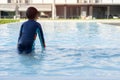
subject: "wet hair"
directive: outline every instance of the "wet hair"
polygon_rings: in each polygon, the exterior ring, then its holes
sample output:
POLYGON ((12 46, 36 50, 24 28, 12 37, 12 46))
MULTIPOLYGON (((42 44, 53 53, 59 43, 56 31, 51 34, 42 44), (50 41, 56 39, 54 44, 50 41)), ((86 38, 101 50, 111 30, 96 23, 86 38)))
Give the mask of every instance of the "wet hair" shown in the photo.
POLYGON ((37 9, 34 7, 29 7, 26 12, 26 17, 29 19, 35 19, 35 18, 38 14, 39 13, 37 9))

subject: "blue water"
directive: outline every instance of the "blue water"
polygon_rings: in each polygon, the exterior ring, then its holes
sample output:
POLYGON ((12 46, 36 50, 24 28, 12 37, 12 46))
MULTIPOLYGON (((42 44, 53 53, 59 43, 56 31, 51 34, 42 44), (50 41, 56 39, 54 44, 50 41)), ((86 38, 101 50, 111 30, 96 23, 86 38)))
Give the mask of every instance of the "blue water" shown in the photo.
POLYGON ((17 23, 11 24, 0 25, 0 76, 71 76, 92 77, 107 77, 105 76, 112 77, 118 77, 120 74, 120 26, 107 25, 99 23, 91 22, 41 22, 45 36, 46 43, 47 47, 45 51, 42 51, 40 45, 38 38, 37 37, 36 44, 36 49, 34 53, 29 55, 19 55, 17 52, 16 46, 19 33, 19 31, 21 23, 17 23))

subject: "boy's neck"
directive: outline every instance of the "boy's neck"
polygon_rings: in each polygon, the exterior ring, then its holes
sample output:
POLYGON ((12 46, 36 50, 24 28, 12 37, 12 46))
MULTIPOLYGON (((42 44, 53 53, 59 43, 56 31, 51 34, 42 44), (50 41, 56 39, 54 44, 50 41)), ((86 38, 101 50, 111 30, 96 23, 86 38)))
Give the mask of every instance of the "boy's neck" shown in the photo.
POLYGON ((36 21, 36 19, 27 19, 30 20, 36 21))

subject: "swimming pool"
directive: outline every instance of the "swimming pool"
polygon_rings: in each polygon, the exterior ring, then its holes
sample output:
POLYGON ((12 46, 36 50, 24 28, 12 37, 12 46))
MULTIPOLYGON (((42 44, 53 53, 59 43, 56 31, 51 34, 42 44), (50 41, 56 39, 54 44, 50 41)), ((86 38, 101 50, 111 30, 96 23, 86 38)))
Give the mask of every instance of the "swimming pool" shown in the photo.
POLYGON ((19 55, 17 52, 16 48, 17 40, 21 23, 17 23, 11 24, 0 25, 0 76, 71 76, 92 77, 111 77, 109 78, 115 77, 119 77, 120 73, 120 28, 119 26, 107 25, 99 23, 93 22, 41 22, 44 31, 46 43, 47 47, 45 51, 41 51, 40 44, 38 38, 36 41, 36 48, 35 53, 34 53, 30 55, 19 55))

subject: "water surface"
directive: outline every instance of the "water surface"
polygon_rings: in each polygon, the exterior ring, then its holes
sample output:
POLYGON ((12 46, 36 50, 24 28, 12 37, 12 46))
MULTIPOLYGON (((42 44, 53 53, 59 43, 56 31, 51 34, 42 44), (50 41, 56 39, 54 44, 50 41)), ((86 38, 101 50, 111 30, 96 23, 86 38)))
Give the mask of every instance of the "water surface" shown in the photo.
POLYGON ((107 25, 99 23, 91 22, 86 22, 88 23, 82 22, 42 22, 43 29, 45 36, 46 43, 47 47, 45 51, 42 51, 40 45, 38 38, 37 37, 36 44, 36 49, 34 53, 30 55, 19 55, 17 52, 16 46, 19 33, 19 28, 20 30, 21 23, 17 23, 11 24, 0 25, 0 76, 71 76, 92 77, 105 77, 107 76, 112 78, 113 77, 118 77, 120 74, 120 28, 119 26, 107 25))

